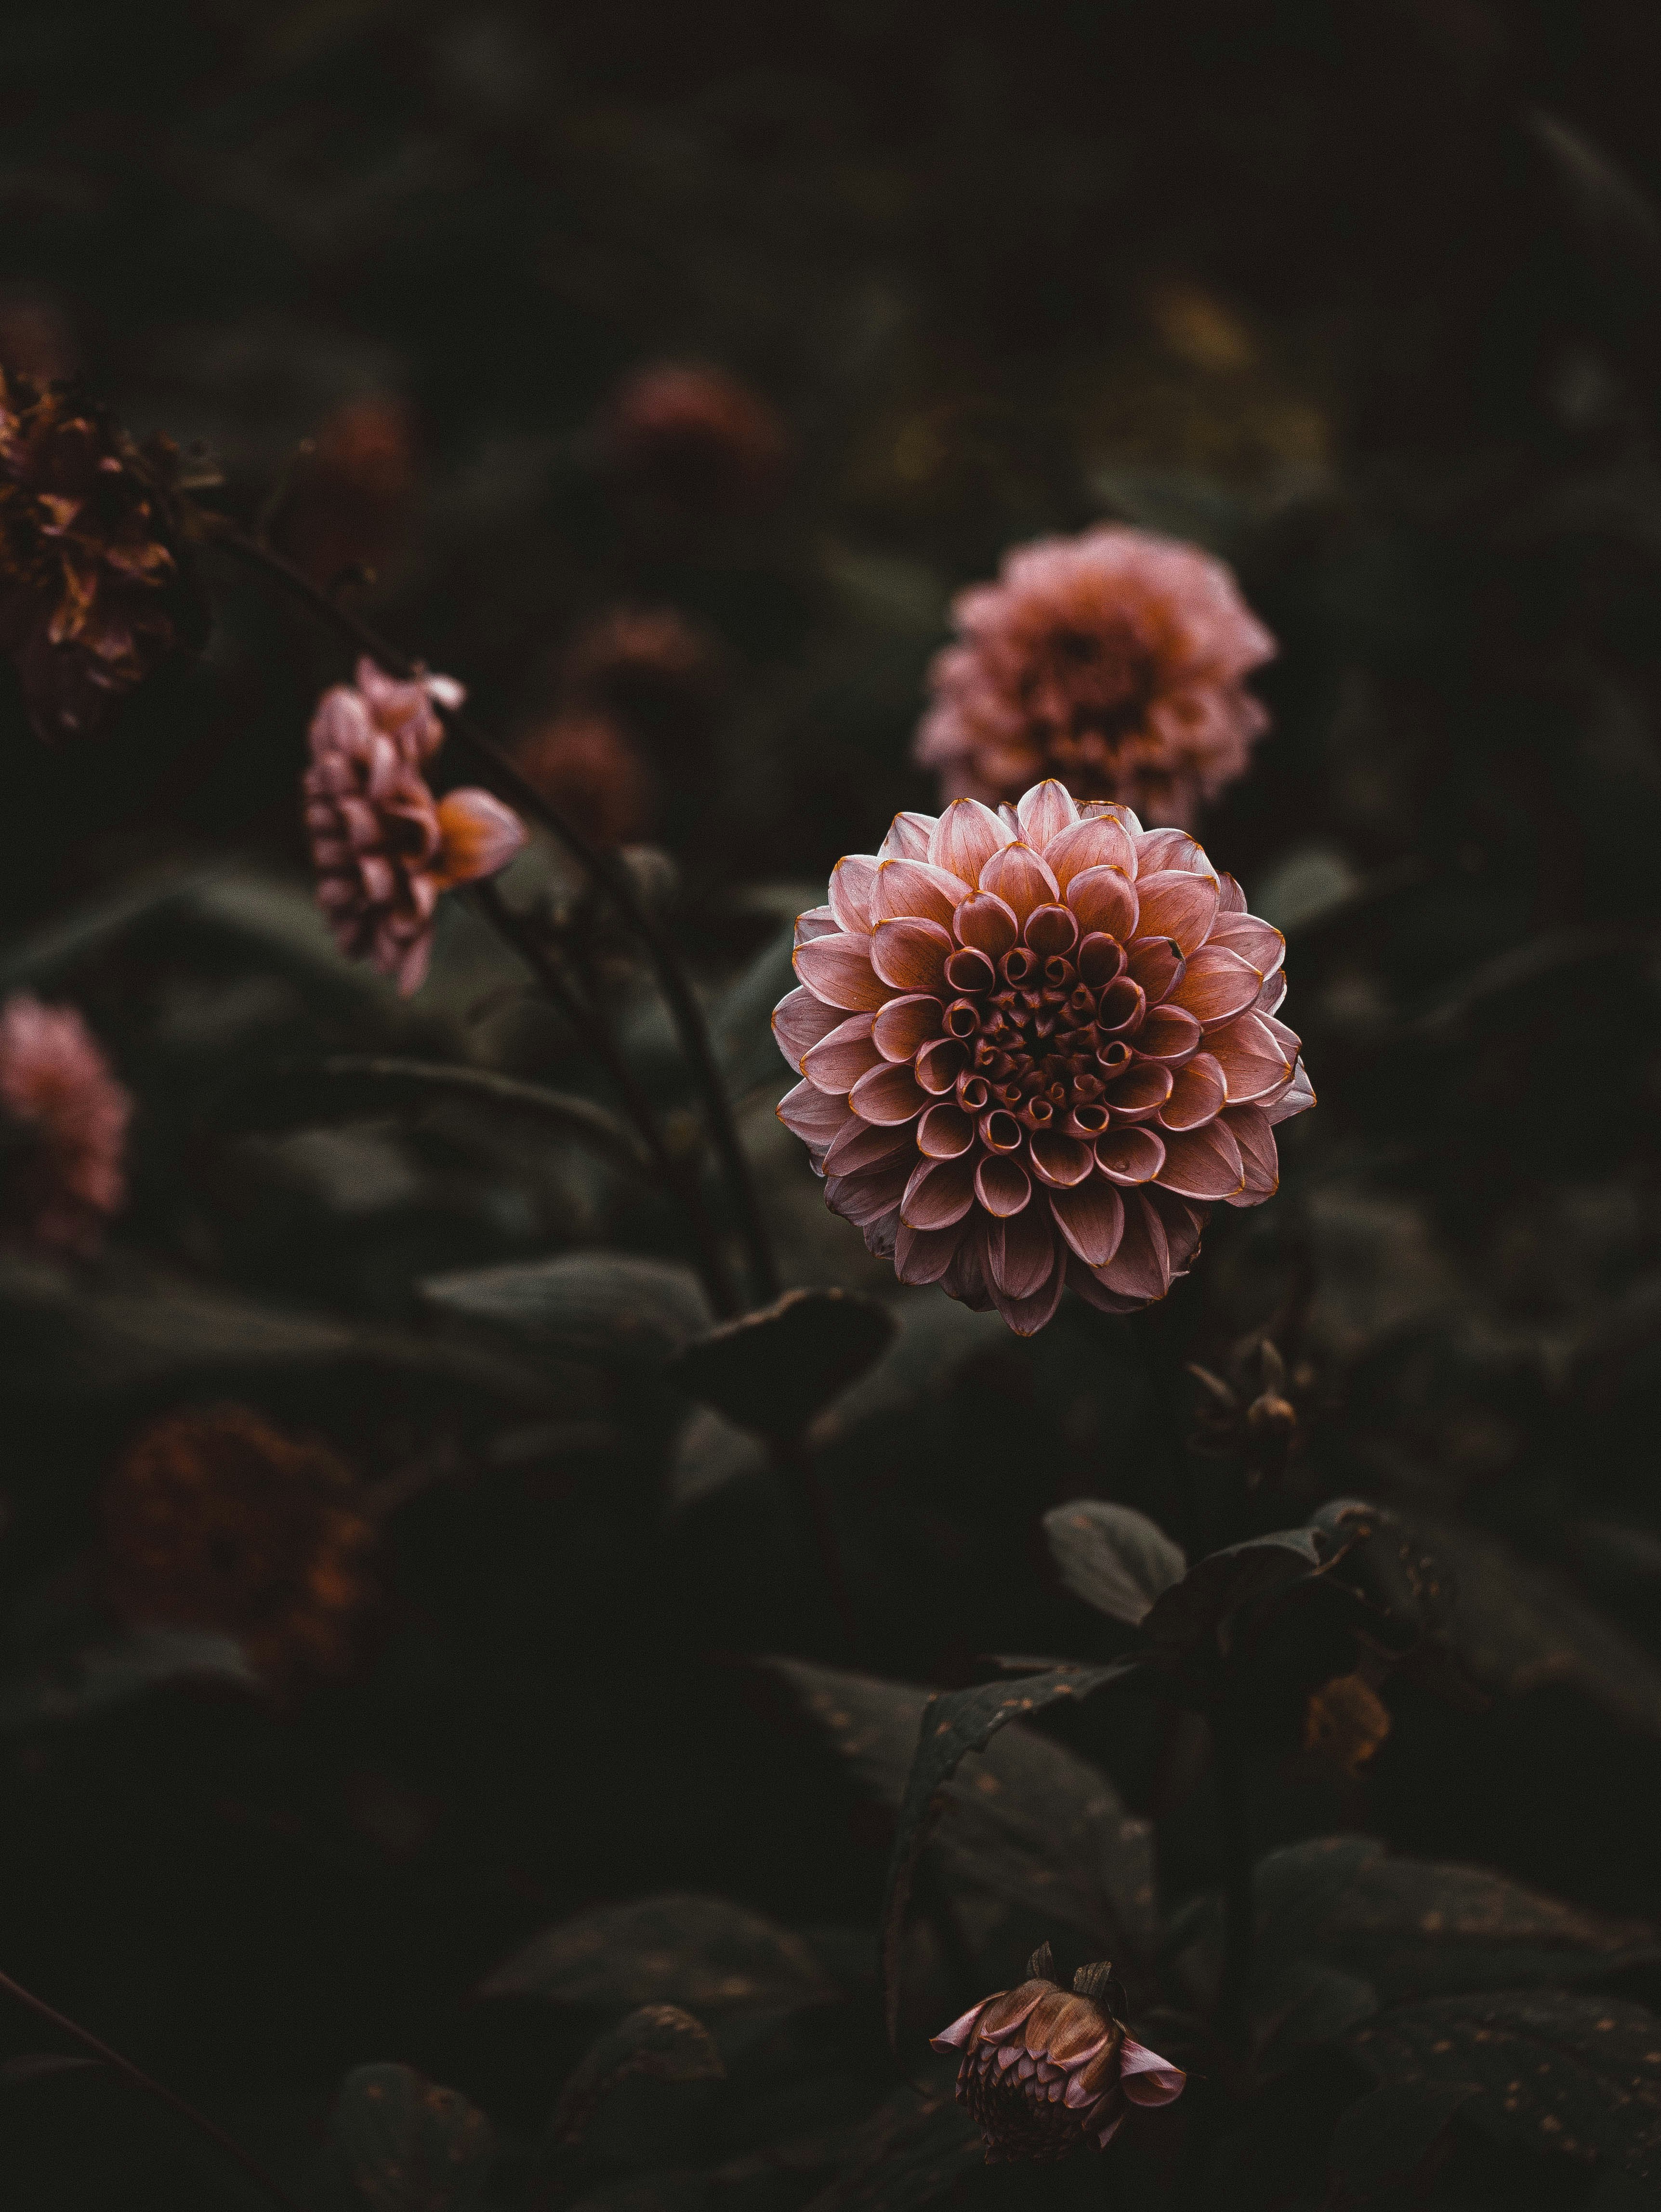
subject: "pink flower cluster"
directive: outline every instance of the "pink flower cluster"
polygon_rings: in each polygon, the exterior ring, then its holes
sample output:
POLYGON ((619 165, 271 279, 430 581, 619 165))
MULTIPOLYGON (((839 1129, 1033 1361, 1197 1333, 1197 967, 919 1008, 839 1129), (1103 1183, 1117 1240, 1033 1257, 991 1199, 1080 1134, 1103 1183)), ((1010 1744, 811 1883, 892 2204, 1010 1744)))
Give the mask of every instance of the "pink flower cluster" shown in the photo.
POLYGON ((358 663, 355 684, 335 686, 322 696, 310 730, 311 762, 301 784, 319 902, 343 953, 368 958, 406 994, 418 988, 428 973, 440 894, 499 871, 527 842, 525 827, 511 810, 484 789, 462 788, 435 802, 422 771, 445 737, 435 702, 457 707, 465 695, 453 680, 431 675, 405 682, 387 677, 367 658, 358 663))
POLYGON ((997 582, 964 592, 952 606, 959 641, 939 654, 929 674, 932 703, 917 735, 917 761, 940 772, 943 798, 972 796, 993 804, 1014 799, 1039 777, 1056 777, 1080 800, 1110 799, 1134 806, 1156 824, 1191 827, 1200 805, 1241 775, 1268 717, 1243 680, 1275 652, 1275 641, 1243 601, 1230 569, 1196 547, 1128 527, 1109 525, 1070 539, 1043 538, 1008 555, 997 582))
POLYGON ((125 1147, 133 1103, 80 1014, 73 1006, 47 1006, 28 992, 11 995, 0 1010, 0 1109, 12 1132, 4 1174, 3 1234, 40 1250, 85 1254, 95 1249, 104 1221, 119 1211, 125 1200, 125 1147))
POLYGON ((1068 1284, 1100 1309, 1122 1313, 1162 1297, 1194 1257, 1212 1203, 1256 1206, 1278 1188, 1275 1125, 1314 1103, 1296 1036, 1276 1018, 1285 990, 1281 933, 1247 913, 1244 894, 1184 831, 1148 830, 1123 805, 1077 803, 1051 780, 998 812, 962 799, 939 817, 899 814, 878 853, 843 858, 831 875, 829 903, 800 917, 794 965, 800 984, 776 1009, 774 1033, 800 1081, 780 1105, 779 1118, 806 1143, 830 1205, 911 1285, 935 1282, 967 1304, 996 1309, 1024 1336, 1050 1321, 1068 1284))

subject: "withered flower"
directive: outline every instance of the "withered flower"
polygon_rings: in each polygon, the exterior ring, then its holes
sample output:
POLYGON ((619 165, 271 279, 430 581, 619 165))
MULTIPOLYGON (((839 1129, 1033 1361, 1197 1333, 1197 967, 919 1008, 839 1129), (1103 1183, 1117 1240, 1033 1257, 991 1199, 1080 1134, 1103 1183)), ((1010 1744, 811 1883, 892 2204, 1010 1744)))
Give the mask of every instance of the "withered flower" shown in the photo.
POLYGON ((981 2001, 932 2040, 936 2051, 962 2051, 956 2096, 983 2129, 988 2163, 1019 2159, 1053 2161, 1085 2145, 1102 2150, 1119 2129, 1130 2106, 1156 2106, 1174 2101, 1185 2087, 1185 2073, 1134 2039, 1108 2007, 1112 1973, 1106 1962, 1079 1970, 1071 1993, 1056 1985, 1050 1948, 1046 1942, 1028 1963, 1028 1978, 1018 1987, 981 2001))
POLYGON ((661 363, 643 368, 625 379, 612 396, 602 416, 601 438, 606 454, 619 474, 660 505, 687 514, 734 514, 753 511, 770 502, 780 486, 788 448, 783 426, 770 404, 746 385, 719 368, 693 364, 661 363))
POLYGON ((1281 933, 1246 912, 1244 895, 1183 831, 1149 831, 1123 805, 1078 804, 1052 780, 998 813, 964 799, 940 816, 898 815, 879 853, 843 858, 831 875, 829 904, 800 917, 794 963, 801 984, 775 1011, 775 1036, 802 1080, 780 1104, 779 1118, 806 1143, 831 1208, 855 1224, 908 1284, 934 1282, 971 1307, 995 1305, 1018 1334, 1030 1334, 1052 1317, 1066 1284, 1105 1311, 1125 1312, 1162 1297, 1194 1257, 1212 1203, 1256 1206, 1278 1188, 1275 1125, 1314 1103, 1295 1035, 1275 1018, 1285 990, 1281 933))
POLYGON ((96 1249, 104 1224, 125 1201, 124 1154, 133 1103, 76 1009, 46 1006, 25 991, 7 999, 0 1015, 0 1235, 40 1251, 84 1255, 96 1249))
POLYGON ((1275 654, 1275 641, 1243 602, 1230 568, 1195 546, 1131 528, 1110 525, 1070 539, 1044 538, 1007 555, 997 582, 962 592, 952 609, 959 640, 936 657, 929 677, 933 702, 917 734, 917 761, 940 772, 942 797, 1010 800, 1039 777, 1056 776, 1080 800, 1115 800, 1135 807, 1153 824, 1191 827, 1200 805, 1241 775, 1269 718, 1244 685, 1246 674, 1275 654))
POLYGON ((114 1468, 100 1498, 106 1593, 114 1611, 134 1626, 160 1625, 212 1630, 240 1638, 255 1667, 274 1682, 338 1672, 350 1661, 354 1631, 373 1595, 371 1566, 375 1535, 352 1469, 326 1443, 287 1433, 247 1407, 228 1405, 166 1415, 143 1429, 114 1468))
POLYGON ((599 712, 570 711, 534 726, 515 747, 515 763, 533 787, 598 844, 608 847, 636 842, 649 834, 656 815, 656 794, 650 770, 614 716, 599 712))
POLYGON ((1245 1465, 1249 1486, 1281 1473, 1303 1439, 1303 1412, 1313 1384, 1313 1370, 1305 1365, 1290 1376, 1280 1348, 1267 1336, 1250 1336, 1235 1349, 1227 1379, 1197 1363, 1188 1363, 1188 1370, 1201 1386, 1192 1444, 1211 1455, 1238 1457, 1245 1465))
POLYGON ((66 383, 40 388, 22 375, 0 368, 0 644, 17 671, 32 726, 48 743, 96 732, 122 700, 177 650, 200 643, 206 623, 184 566, 171 447, 158 439, 142 451, 106 412, 66 383))
POLYGON ((1304 1748, 1332 1763, 1352 1778, 1358 1778, 1390 1734, 1391 1720, 1389 1710, 1372 1686, 1358 1672, 1332 1678, 1311 1693, 1305 1708, 1303 1729, 1304 1748))
POLYGON ((359 662, 355 684, 335 686, 320 701, 310 731, 311 763, 302 779, 306 823, 317 875, 317 898, 344 953, 368 958, 407 995, 421 986, 429 965, 438 898, 443 892, 500 871, 527 842, 527 833, 514 811, 482 788, 461 788, 435 801, 421 769, 444 737, 434 701, 459 705, 462 690, 450 679, 429 676, 406 683, 387 677, 367 659, 359 662))

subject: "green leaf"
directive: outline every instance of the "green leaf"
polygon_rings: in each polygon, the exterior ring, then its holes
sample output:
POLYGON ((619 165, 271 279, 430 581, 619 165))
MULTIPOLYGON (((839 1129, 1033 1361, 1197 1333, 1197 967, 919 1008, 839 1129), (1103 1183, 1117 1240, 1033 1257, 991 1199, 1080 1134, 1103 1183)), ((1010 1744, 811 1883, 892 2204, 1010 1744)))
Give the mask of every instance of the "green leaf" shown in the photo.
POLYGON ((778 1438, 795 1437, 819 1410, 876 1364, 897 1334, 897 1322, 886 1305, 837 1289, 791 1291, 767 1308, 721 1325, 686 1346, 672 1362, 672 1376, 688 1394, 744 1426, 778 1438))
POLYGON ((552 2117, 550 2131, 555 2142, 569 2146, 580 2142, 598 2108, 624 2079, 642 2075, 670 2083, 723 2079, 726 2069, 706 2027, 690 2014, 671 2004, 642 2006, 593 2044, 563 2087, 552 2117))
POLYGON ((1062 1580, 1070 1590, 1107 1616, 1135 1627, 1142 1622, 1157 1600, 1181 1580, 1187 1568, 1183 1553, 1149 1517, 1129 1507, 1097 1499, 1082 1499, 1052 1510, 1042 1517, 1044 1533, 1062 1580))
POLYGON ((1432 2173, 1448 2145, 1455 2116, 1476 2092, 1474 2083, 1389 2082, 1369 2092, 1340 2114, 1329 2149, 1332 2204, 1337 2208, 1364 2206, 1408 2191, 1422 2197, 1432 2173))
POLYGON ((346 2076, 336 2110, 332 2134, 355 2185, 374 2212, 467 2212, 480 2201, 495 2145, 490 2122, 458 2092, 437 2085, 403 2064, 384 2063, 360 2067, 346 2076))
POLYGON ((251 1073, 215 1102, 209 1118, 226 1135, 264 1133, 358 1118, 411 1115, 435 1104, 458 1100, 533 1121, 606 1157, 613 1164, 638 1176, 650 1173, 640 1146, 628 1128, 605 1109, 587 1099, 481 1069, 392 1057, 338 1055, 311 1063, 288 1061, 251 1073))
POLYGON ((1141 1623, 1146 1636, 1164 1664, 1176 1663, 1216 1632, 1241 1606, 1310 1575, 1322 1565, 1323 1553, 1316 1538, 1308 1528, 1295 1528, 1264 1535, 1206 1556, 1154 1601, 1141 1623))
MULTIPOLYGON (((774 1008, 797 985, 793 963, 794 929, 794 918, 765 945, 723 995, 711 1014, 712 1036, 731 1091, 738 1097, 766 1083, 785 1087, 794 1078, 774 1036, 771 1024, 774 1008)), ((815 899, 811 893, 804 895, 803 906, 811 906, 815 899)))
POLYGON ((708 1303, 692 1270, 680 1264, 611 1253, 588 1252, 429 1277, 418 1286, 423 1301, 436 1311, 502 1333, 527 1346, 588 1362, 660 1369, 673 1353, 709 1326, 708 1303))
POLYGON ((1378 1995, 1370 1982, 1305 1957, 1293 1961, 1252 2007, 1256 2071, 1260 2080, 1269 2080, 1287 2069, 1310 2051, 1332 2043, 1378 2011, 1378 1995))
POLYGON ((1012 1683, 1003 1681, 934 1695, 922 1712, 919 1735, 899 1810, 881 1920, 880 1977, 884 1990, 885 2018, 891 2045, 897 2041, 900 1997, 899 1962, 904 1918, 919 1856, 945 1807, 945 1789, 967 1752, 983 1750, 1001 1729, 1062 1699, 1083 1698, 1111 1685, 1144 1679, 1147 1669, 1133 1660, 1104 1666, 1063 1668, 1012 1683))
POLYGON ((488 1975, 478 1987, 480 1996, 526 1996, 563 2007, 592 2007, 621 2013, 650 2005, 670 2005, 702 2014, 792 2007, 824 2001, 835 1993, 810 1948, 797 1935, 758 1914, 719 1897, 667 1893, 619 1905, 593 1908, 545 1931, 488 1975))
POLYGON ((910 2088, 898 2093, 881 2108, 861 2135, 847 2171, 810 2201, 806 2212, 908 2212, 951 2191, 986 2163, 982 2134, 948 2087, 936 2087, 921 2096, 910 2088))
POLYGON ((1460 1995, 1392 2011, 1354 2033, 1348 2045, 1377 2081, 1402 2087, 1475 2085, 1461 2114, 1504 2145, 1591 2162, 1601 2160, 1642 2183, 1661 2182, 1661 2021, 1643 2007, 1627 2002, 1554 1990, 1460 1995))

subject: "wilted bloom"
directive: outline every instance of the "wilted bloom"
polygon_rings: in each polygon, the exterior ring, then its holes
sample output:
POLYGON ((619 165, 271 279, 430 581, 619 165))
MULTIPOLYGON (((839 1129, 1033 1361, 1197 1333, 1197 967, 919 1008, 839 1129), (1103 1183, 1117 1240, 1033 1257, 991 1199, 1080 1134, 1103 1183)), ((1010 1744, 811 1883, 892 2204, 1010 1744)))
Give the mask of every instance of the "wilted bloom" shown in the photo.
POLYGON ((1391 1732, 1390 1711, 1370 1683, 1360 1674, 1352 1673, 1331 1679, 1311 1693, 1305 1708, 1303 1729, 1303 1747, 1334 1764, 1353 1778, 1358 1778, 1391 1732))
POLYGON ((77 1010, 68 1006, 47 1006, 26 991, 9 997, 0 1010, 0 1235, 42 1250, 84 1253, 95 1249, 103 1224, 125 1201, 124 1154, 133 1103, 77 1010))
POLYGON ((1299 1402, 1307 1399, 1314 1381, 1313 1370, 1305 1365, 1290 1377, 1280 1348, 1268 1337, 1253 1335, 1237 1346, 1230 1362, 1230 1380, 1192 1361, 1187 1370, 1202 1387, 1191 1444, 1213 1455, 1239 1457, 1245 1464, 1250 1486, 1266 1475, 1278 1474, 1302 1439, 1299 1402))
POLYGON ((601 434, 605 448, 617 470, 659 503, 686 513, 736 514, 759 508, 776 494, 782 477, 787 447, 782 424, 768 402, 727 372, 707 366, 666 363, 643 368, 624 380, 611 398, 602 417, 601 434))
POLYGON ((1194 1255, 1211 1204, 1256 1205, 1274 1194, 1279 1176, 1274 1125, 1314 1103, 1295 1035, 1275 1018, 1285 988, 1281 933, 1246 913, 1244 895, 1183 831, 1146 830, 1123 805, 1076 803, 1052 780, 998 813, 964 799, 940 816, 898 815, 878 854, 845 857, 831 874, 829 903, 800 917, 794 963, 800 983, 776 1009, 775 1036, 802 1080, 782 1102, 779 1118, 807 1143, 832 1209, 855 1223, 907 1284, 934 1282, 977 1309, 993 1304, 1022 1335, 1046 1323, 1068 1283, 1103 1310, 1123 1313, 1163 1297, 1194 1255))
POLYGON ((277 528, 281 544, 316 580, 328 586, 352 568, 378 568, 393 550, 404 527, 416 483, 415 412, 406 399, 380 393, 344 402, 327 416, 298 465, 277 528))
POLYGON ((1135 806, 1156 824, 1190 827, 1199 805, 1240 775, 1268 717, 1244 685, 1247 673, 1275 654, 1275 641, 1244 603, 1229 568, 1192 545, 1127 527, 1108 525, 1071 539, 1043 538, 1007 556, 998 582, 962 592, 952 607, 959 640, 936 657, 930 673, 932 703, 918 733, 916 759, 940 771, 942 797, 1010 800, 1038 777, 1055 776, 1081 800, 1110 799, 1135 806))
POLYGON ((180 646, 198 643, 205 624, 183 570, 170 480, 173 452, 161 440, 143 453, 110 418, 68 385, 39 388, 22 375, 0 368, 0 643, 16 667, 33 727, 48 742, 94 732, 128 694, 180 646))
POLYGON ((408 682, 388 678, 367 659, 359 661, 355 684, 332 687, 320 701, 310 732, 311 763, 303 778, 305 819, 318 878, 317 898, 344 954, 368 957, 406 994, 418 988, 428 972, 439 895, 502 869, 527 841, 524 827, 512 810, 483 789, 462 788, 436 802, 421 771, 445 734, 433 702, 459 705, 464 693, 451 679, 427 675, 408 682))
POLYGON ((1017 1988, 981 2001, 932 2040, 936 2051, 962 2051, 956 2096, 983 2129, 988 2163, 1025 2158, 1052 2161, 1084 2145, 1104 2149, 1132 2105, 1153 2106, 1171 2103, 1181 2094, 1187 2078, 1182 2070, 1131 2038, 1107 2006, 1111 1970, 1104 1964, 1080 1969, 1070 1993, 1056 1984, 1048 1943, 1028 1963, 1028 1978, 1017 1988))
POLYGON ((134 1626, 158 1625, 216 1631, 240 1638, 255 1666, 273 1680, 338 1671, 350 1659, 353 1630, 373 1595, 370 1567, 375 1537, 352 1470, 326 1443, 287 1433, 247 1407, 233 1405, 171 1413, 150 1423, 135 1438, 111 1474, 100 1500, 106 1593, 114 1610, 134 1626))
POLYGON ((615 719, 605 713, 570 711, 533 727, 515 748, 516 764, 536 789, 596 843, 609 846, 637 842, 649 831, 656 811, 654 781, 642 757, 615 719))

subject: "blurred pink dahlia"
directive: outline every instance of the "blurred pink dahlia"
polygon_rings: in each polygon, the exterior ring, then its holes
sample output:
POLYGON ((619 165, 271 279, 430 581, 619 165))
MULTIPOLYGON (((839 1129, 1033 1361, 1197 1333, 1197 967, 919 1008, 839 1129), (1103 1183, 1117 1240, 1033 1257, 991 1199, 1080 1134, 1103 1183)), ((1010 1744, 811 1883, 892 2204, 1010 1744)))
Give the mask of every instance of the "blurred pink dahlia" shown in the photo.
POLYGON ((1122 2124, 1129 2105, 1159 2106, 1176 2100, 1186 2084, 1183 2071, 1130 2037, 1104 2002, 1111 1972, 1105 1964, 1081 1970, 1070 1993, 1055 1984, 1047 1946, 1029 1964, 1029 1978, 1014 1989, 983 2000, 931 2040, 936 2051, 962 2051, 956 2096, 983 2129, 988 2164, 1023 2157, 1049 2162, 1086 2145, 1103 2150, 1122 2124))
POLYGON ((421 770, 445 734, 434 703, 460 704, 462 688, 447 678, 429 676, 406 682, 388 678, 367 659, 359 662, 355 684, 331 688, 319 704, 310 731, 311 763, 302 779, 306 823, 318 880, 317 897, 343 953, 369 959, 407 995, 427 976, 440 894, 501 870, 527 841, 524 826, 510 809, 482 788, 460 789, 436 802, 421 770))
POLYGON ((1275 655, 1275 641, 1244 604, 1229 568, 1192 545, 1127 527, 1107 525, 1070 539, 1043 538, 1007 555, 998 582, 963 592, 952 605, 958 640, 937 656, 928 677, 932 702, 917 734, 917 761, 940 772, 942 796, 1009 801, 1040 776, 1056 776, 1080 800, 1110 799, 1136 807, 1157 824, 1191 827, 1199 805, 1241 775, 1269 718, 1244 685, 1247 673, 1275 655))
POLYGON ((1049 1322, 1068 1283, 1104 1310, 1123 1313, 1162 1297, 1194 1257, 1211 1204, 1257 1205, 1278 1188, 1275 1125, 1315 1103, 1294 1034, 1275 1018, 1285 990, 1281 933, 1247 913, 1243 891, 1180 830, 1146 830, 1129 808, 1104 801, 1080 805, 1053 779, 995 813, 972 799, 956 801, 940 817, 899 814, 878 854, 844 857, 830 876, 830 902, 800 917, 794 964, 800 983, 775 1010, 774 1034, 801 1080, 779 1106, 779 1118, 806 1143, 831 1208, 855 1224, 906 1284, 936 1282, 971 1307, 995 1306, 1019 1334, 1049 1322))
POLYGON ((788 454, 784 425, 769 402, 746 385, 719 368, 665 362, 644 367, 622 380, 605 410, 600 427, 603 446, 613 468, 654 501, 687 514, 748 513, 765 507, 779 490, 788 454))
POLYGON ((124 1152, 133 1104, 80 1013, 71 1006, 48 1006, 24 991, 10 996, 0 1010, 0 1114, 8 1126, 3 1201, 0 1206, 6 1236, 41 1250, 86 1253, 95 1249, 102 1225, 125 1201, 124 1152))

